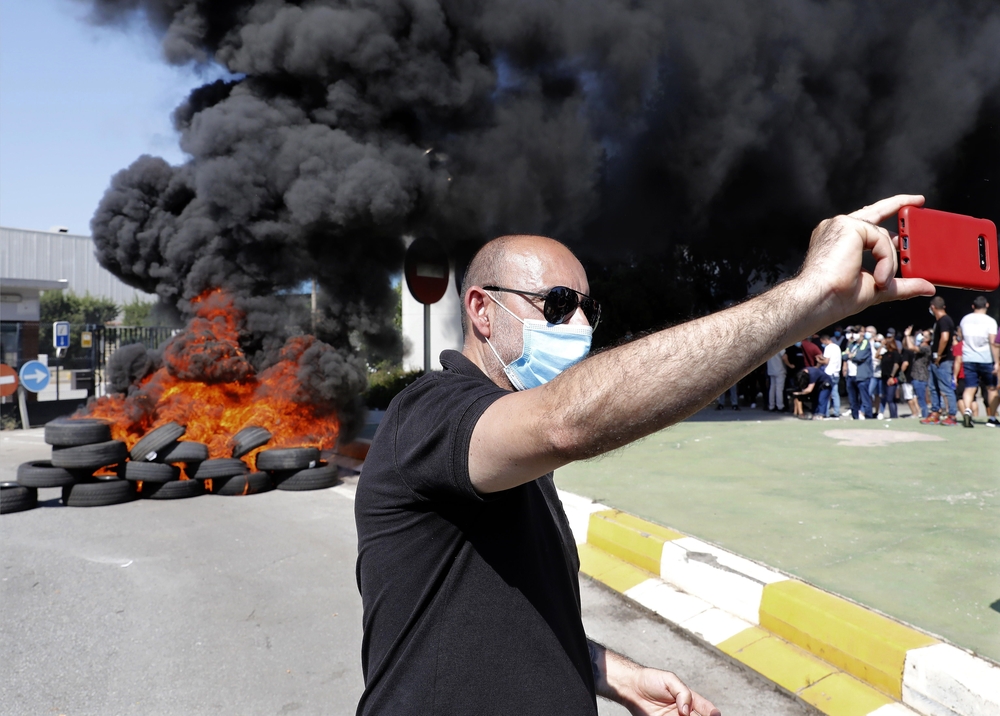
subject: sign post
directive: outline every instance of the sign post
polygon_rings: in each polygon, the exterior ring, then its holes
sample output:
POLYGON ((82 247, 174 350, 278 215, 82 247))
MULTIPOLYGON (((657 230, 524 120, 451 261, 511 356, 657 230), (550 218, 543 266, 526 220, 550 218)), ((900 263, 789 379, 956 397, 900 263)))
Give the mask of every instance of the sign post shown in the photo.
POLYGON ((425 237, 414 241, 407 250, 404 263, 404 273, 408 288, 413 298, 424 305, 424 370, 429 373, 431 362, 430 333, 430 305, 439 301, 444 295, 447 289, 450 266, 447 253, 436 240, 425 237))
POLYGON ((62 356, 65 355, 70 343, 70 323, 67 321, 57 321, 53 323, 53 346, 56 352, 56 396, 57 402, 60 398, 60 365, 62 356))
POLYGON ((36 359, 23 364, 19 372, 19 377, 21 385, 18 391, 19 406, 21 414, 22 428, 26 430, 30 428, 30 424, 25 397, 25 390, 35 393, 42 391, 48 386, 51 376, 47 366, 36 359))

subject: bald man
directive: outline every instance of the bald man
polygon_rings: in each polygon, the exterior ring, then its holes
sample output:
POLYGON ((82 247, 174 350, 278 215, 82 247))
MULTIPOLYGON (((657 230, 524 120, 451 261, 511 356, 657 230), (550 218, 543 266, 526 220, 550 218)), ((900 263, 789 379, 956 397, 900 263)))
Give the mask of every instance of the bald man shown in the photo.
POLYGON ((897 196, 818 225, 800 273, 763 294, 725 311, 653 334, 584 359, 601 315, 581 264, 565 246, 551 239, 532 236, 505 236, 486 245, 471 262, 464 283, 464 349, 441 353, 442 371, 428 374, 404 390, 390 405, 375 436, 355 494, 359 550, 357 574, 364 607, 362 661, 366 685, 358 714, 597 714, 597 695, 619 701, 634 714, 719 714, 709 701, 687 688, 673 673, 645 668, 587 639, 581 619, 577 548, 552 480, 555 468, 618 448, 690 416, 777 351, 877 302, 933 294, 933 285, 919 279, 896 279, 895 238, 877 225, 906 205, 922 205, 921 196, 897 196), (878 261, 871 275, 862 269, 863 252, 870 250, 878 261))

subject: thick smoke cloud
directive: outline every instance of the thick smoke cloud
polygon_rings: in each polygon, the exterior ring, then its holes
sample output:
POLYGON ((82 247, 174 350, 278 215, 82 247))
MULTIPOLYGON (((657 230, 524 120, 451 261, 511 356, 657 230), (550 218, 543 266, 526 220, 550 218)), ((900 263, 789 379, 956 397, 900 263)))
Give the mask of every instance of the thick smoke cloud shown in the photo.
POLYGON ((136 389, 136 385, 139 381, 159 368, 162 363, 162 358, 158 351, 149 351, 143 344, 131 344, 122 347, 114 352, 108 362, 107 369, 107 383, 112 392, 124 394, 132 394, 136 389))
POLYGON ((235 293, 247 315, 250 349, 266 362, 288 334, 310 329, 311 316, 271 297, 315 277, 322 290, 316 334, 334 345, 393 351, 391 275, 401 266, 403 233, 435 235, 461 256, 495 234, 530 231, 553 234, 589 254, 607 257, 669 256, 715 283, 717 300, 740 297, 752 282, 797 253, 817 219, 901 190, 941 196, 940 179, 954 167, 961 142, 994 127, 1000 114, 1000 8, 994 0, 734 0, 693 3, 676 0, 314 0, 85 0, 97 22, 116 23, 140 12, 158 33, 168 62, 220 63, 234 78, 196 89, 174 115, 189 162, 177 167, 143 156, 115 177, 91 224, 101 262, 128 282, 179 306, 209 287, 222 286, 235 293))

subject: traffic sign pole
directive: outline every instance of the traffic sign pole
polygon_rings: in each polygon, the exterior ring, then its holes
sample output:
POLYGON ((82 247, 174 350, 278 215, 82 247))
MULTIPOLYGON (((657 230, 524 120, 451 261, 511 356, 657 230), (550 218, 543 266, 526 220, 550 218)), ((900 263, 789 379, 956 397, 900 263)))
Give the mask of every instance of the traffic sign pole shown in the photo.
POLYGON ((28 430, 30 426, 25 396, 25 389, 19 385, 17 389, 18 398, 21 420, 22 430, 28 430))
POLYGON ((425 373, 429 373, 431 368, 431 349, 430 345, 431 341, 430 318, 431 310, 430 304, 424 304, 423 310, 424 314, 424 347, 424 369, 425 373))
POLYGON ((450 266, 447 253, 435 240, 425 237, 416 240, 408 247, 404 262, 404 276, 411 295, 424 306, 424 372, 431 372, 431 354, 430 305, 440 300, 448 287, 450 266))

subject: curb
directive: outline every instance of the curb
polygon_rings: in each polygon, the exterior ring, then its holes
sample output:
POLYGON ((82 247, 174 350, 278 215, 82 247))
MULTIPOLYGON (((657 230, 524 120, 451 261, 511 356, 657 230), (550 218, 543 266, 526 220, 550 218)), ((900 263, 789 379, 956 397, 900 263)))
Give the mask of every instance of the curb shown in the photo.
POLYGON ((747 666, 820 711, 833 716, 1000 716, 1000 666, 857 604, 735 554, 572 493, 558 491, 581 554, 581 572, 601 582, 747 666))

